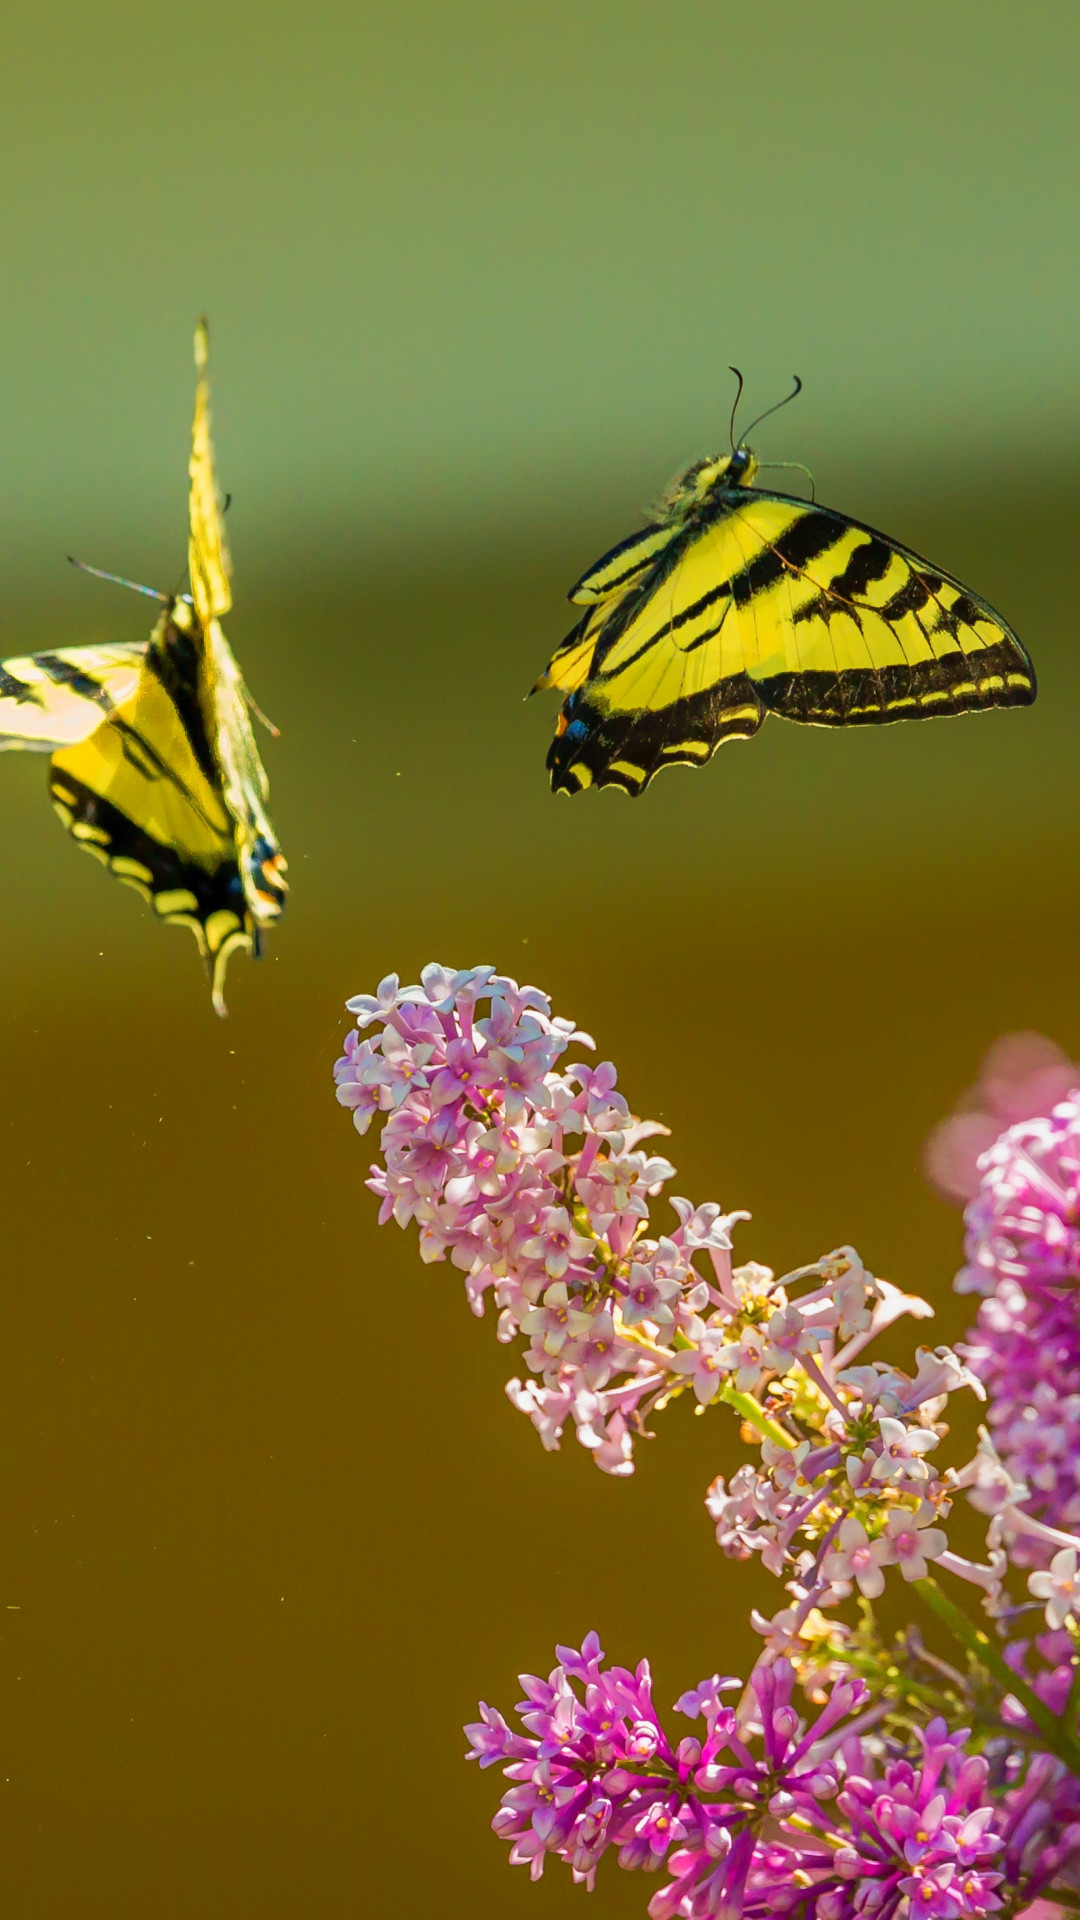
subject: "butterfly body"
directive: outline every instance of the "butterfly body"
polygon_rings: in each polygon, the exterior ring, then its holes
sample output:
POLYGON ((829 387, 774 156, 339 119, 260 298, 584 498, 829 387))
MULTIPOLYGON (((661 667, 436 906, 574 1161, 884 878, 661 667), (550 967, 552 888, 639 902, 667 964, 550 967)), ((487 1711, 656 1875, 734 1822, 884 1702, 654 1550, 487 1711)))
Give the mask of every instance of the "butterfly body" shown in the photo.
MULTIPOLYGON (((215 1009, 223 1014, 225 966, 235 950, 259 953, 261 933, 280 913, 286 899, 285 864, 266 812, 267 783, 249 720, 250 698, 219 621, 231 604, 227 552, 214 482, 205 377, 197 389, 190 474, 190 595, 158 596, 164 607, 149 640, 127 645, 67 649, 0 662, 0 746, 51 752, 49 783, 54 806, 75 840, 147 900, 160 920, 190 928, 210 968, 215 1009)), ((205 370, 205 333, 201 328, 196 342, 200 374, 205 370)))
POLYGON ((757 463, 748 447, 695 462, 670 488, 647 527, 608 552, 571 590, 570 599, 587 609, 538 684, 567 694, 547 761, 554 790, 573 793, 589 785, 613 785, 637 795, 664 765, 702 765, 726 739, 752 736, 770 711, 804 724, 842 727, 1029 703, 1035 698, 1035 672, 1017 637, 990 605, 919 555, 869 526, 804 499, 755 487, 757 463))

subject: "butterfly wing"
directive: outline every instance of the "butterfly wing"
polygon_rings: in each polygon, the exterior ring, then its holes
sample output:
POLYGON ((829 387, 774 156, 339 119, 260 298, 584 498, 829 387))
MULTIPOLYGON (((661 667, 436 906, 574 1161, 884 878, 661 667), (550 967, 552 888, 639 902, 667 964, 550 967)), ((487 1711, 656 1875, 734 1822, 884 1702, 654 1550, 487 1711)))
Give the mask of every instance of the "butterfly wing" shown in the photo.
POLYGON ((217 620, 210 621, 205 637, 204 687, 223 798, 233 822, 235 848, 247 907, 256 929, 269 925, 281 914, 287 893, 286 864, 267 813, 268 783, 249 720, 249 697, 236 661, 217 620))
POLYGON ((195 360, 198 374, 189 465, 189 572, 192 598, 201 628, 205 631, 211 621, 225 615, 232 606, 230 579, 232 569, 214 466, 208 377, 209 339, 206 318, 200 319, 195 332, 195 360))
POLYGON ((57 811, 76 841, 146 899, 163 922, 189 927, 211 968, 215 1009, 224 1014, 223 987, 227 960, 240 947, 250 951, 254 941, 239 869, 232 821, 216 780, 196 696, 191 642, 165 618, 150 645, 134 694, 86 738, 53 754, 49 785, 57 811))
POLYGON ((652 523, 621 542, 602 557, 570 590, 567 596, 573 604, 592 606, 605 602, 616 596, 620 597, 656 563, 670 545, 675 531, 671 524, 652 523))
POLYGON ((552 663, 549 682, 569 691, 548 760, 555 790, 575 791, 596 781, 638 794, 663 765, 703 763, 724 739, 749 736, 771 710, 796 721, 824 725, 864 724, 1028 703, 1035 698, 1035 672, 1017 637, 990 605, 920 556, 872 528, 801 500, 750 488, 725 491, 698 520, 674 528, 654 564, 588 613, 552 663))
POLYGON ((820 725, 878 724, 904 719, 1031 704, 1037 694, 1034 668, 1018 637, 989 603, 920 555, 874 529, 827 509, 749 490, 749 503, 732 516, 734 534, 744 553, 742 574, 731 584, 734 601, 749 614, 756 647, 750 670, 768 709, 793 720, 820 725))
POLYGON ((132 695, 139 680, 147 642, 100 647, 63 648, 30 656, 12 657, 0 662, 0 750, 52 751, 56 747, 85 740, 132 695))
POLYGON ((198 373, 189 473, 189 567, 193 604, 203 639, 200 696, 222 797, 233 823, 236 854, 248 912, 257 930, 279 917, 286 896, 285 861, 267 815, 268 783, 249 720, 250 697, 233 654, 220 625, 220 617, 231 608, 230 561, 214 468, 207 373, 209 346, 206 320, 201 320, 195 334, 195 354, 198 373))
MULTIPOLYGON (((667 534, 650 561, 596 602, 556 653, 540 686, 557 686, 567 694, 547 760, 553 790, 572 793, 590 785, 613 785, 637 795, 663 765, 705 763, 725 738, 750 736, 761 725, 765 708, 748 675, 730 593, 713 591, 738 566, 738 553, 729 536, 676 525, 646 531, 667 534)), ((619 548, 584 578, 606 582, 619 566, 619 548)))

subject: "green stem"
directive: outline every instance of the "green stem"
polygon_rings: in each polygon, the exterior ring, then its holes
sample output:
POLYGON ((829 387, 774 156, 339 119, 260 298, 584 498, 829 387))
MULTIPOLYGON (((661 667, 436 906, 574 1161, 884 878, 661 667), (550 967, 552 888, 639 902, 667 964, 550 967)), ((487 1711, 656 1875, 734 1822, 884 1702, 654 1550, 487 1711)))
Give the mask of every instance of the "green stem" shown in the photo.
POLYGON ((726 1382, 720 1388, 716 1397, 730 1406, 765 1437, 789 1451, 794 1448, 795 1443, 789 1434, 770 1418, 758 1402, 751 1396, 738 1390, 726 1382))
POLYGON ((932 1577, 912 1582, 912 1586, 967 1651, 989 1671, 1007 1693, 1011 1694, 1019 1701, 1045 1741, 1048 1749, 1060 1758, 1073 1774, 1080 1777, 1080 1745, 1062 1722, 1023 1679, 1012 1670, 985 1631, 980 1628, 945 1594, 932 1577))
MULTIPOLYGON (((751 1396, 738 1390, 728 1382, 720 1386, 716 1398, 728 1404, 766 1438, 790 1451, 797 1444, 786 1431, 770 1418, 758 1402, 751 1396)), ((620 1336, 654 1358, 665 1368, 670 1367, 670 1354, 636 1329, 624 1327, 620 1314, 616 1314, 616 1326, 620 1336)), ((676 1333, 675 1351, 690 1350, 693 1343, 676 1333)), ((674 1384, 683 1384, 676 1379, 674 1384)))

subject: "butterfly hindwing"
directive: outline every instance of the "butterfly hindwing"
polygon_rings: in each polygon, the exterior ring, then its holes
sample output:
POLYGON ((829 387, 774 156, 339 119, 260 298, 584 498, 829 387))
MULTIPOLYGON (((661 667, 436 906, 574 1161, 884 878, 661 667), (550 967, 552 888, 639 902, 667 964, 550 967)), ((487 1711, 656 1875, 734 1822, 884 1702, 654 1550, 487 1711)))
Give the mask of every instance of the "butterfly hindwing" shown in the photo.
POLYGON ((1032 666, 1017 637, 987 603, 913 552, 863 524, 795 498, 742 486, 718 488, 693 511, 612 550, 583 581, 600 586, 591 608, 555 656, 544 682, 568 694, 548 759, 554 789, 572 792, 596 782, 638 793, 665 764, 701 764, 727 738, 749 737, 770 711, 810 725, 853 725, 1030 703, 1036 694, 1032 666))
POLYGON ((240 947, 250 951, 254 942, 239 868, 232 821, 222 796, 198 701, 197 649, 167 613, 155 632, 135 693, 84 741, 53 754, 49 786, 58 812, 77 841, 146 898, 163 922, 189 926, 212 969, 215 1006, 223 1012, 222 989, 227 958, 240 947))
POLYGON ((216 619, 211 621, 206 632, 207 703, 210 711, 223 795, 233 821, 235 845, 247 906, 256 928, 275 920, 284 906, 287 888, 284 876, 286 865, 267 814, 268 783, 249 718, 249 699, 238 665, 216 619))

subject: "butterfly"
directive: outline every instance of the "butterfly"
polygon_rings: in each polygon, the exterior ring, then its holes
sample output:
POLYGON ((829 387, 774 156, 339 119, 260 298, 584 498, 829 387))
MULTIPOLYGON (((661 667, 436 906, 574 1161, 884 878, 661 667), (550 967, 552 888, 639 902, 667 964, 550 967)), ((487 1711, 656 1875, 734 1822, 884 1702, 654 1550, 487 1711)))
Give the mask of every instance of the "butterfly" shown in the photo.
POLYGON ((162 603, 160 618, 146 642, 66 648, 0 661, 0 748, 50 751, 49 787, 56 810, 76 841, 149 902, 161 921, 190 928, 209 967, 215 1011, 225 1014, 224 981, 229 957, 239 949, 258 954, 262 933, 281 913, 286 896, 285 863, 266 811, 268 785, 248 715, 256 711, 219 622, 231 606, 230 563, 214 469, 210 427, 207 326, 200 320, 195 337, 197 381, 189 472, 189 592, 171 595, 135 588, 162 603))
POLYGON ((732 411, 731 453, 699 459, 671 484, 649 524, 610 550, 571 588, 569 599, 586 610, 532 691, 556 687, 566 695, 547 760, 554 792, 611 785, 637 796, 666 765, 703 765, 724 741, 753 736, 769 712, 800 723, 827 726, 872 724, 1031 703, 1037 694, 1033 665, 1015 633, 988 603, 920 555, 872 527, 810 501, 753 485, 759 464, 743 439, 736 444, 732 411))

